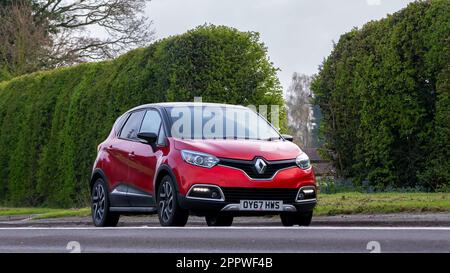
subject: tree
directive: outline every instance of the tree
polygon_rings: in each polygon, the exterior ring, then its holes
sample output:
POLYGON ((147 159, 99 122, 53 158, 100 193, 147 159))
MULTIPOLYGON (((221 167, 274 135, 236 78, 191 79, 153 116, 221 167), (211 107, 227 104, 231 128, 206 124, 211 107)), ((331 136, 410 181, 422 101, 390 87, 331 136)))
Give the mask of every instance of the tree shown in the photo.
POLYGON ((450 20, 450 2, 443 0, 413 2, 404 9, 384 19, 367 23, 360 29, 354 29, 342 36, 320 68, 319 73, 313 82, 312 88, 316 96, 315 101, 322 111, 322 134, 325 138, 324 149, 332 160, 339 176, 351 178, 358 184, 364 183, 379 189, 390 187, 418 187, 431 190, 450 187, 449 136, 450 128, 449 117, 449 106, 450 20))
POLYGON ((137 49, 110 61, 80 64, 69 68, 44 71, 22 76, 0 84, 0 203, 9 203, 13 205, 83 206, 88 203, 89 192, 88 183, 98 144, 107 137, 116 118, 132 107, 146 103, 172 101, 193 101, 194 97, 201 96, 204 102, 215 102, 248 105, 278 105, 282 111, 284 106, 282 90, 276 75, 276 69, 268 59, 267 50, 255 32, 242 32, 229 27, 208 25, 152 43, 149 47, 137 49))
MULTIPOLYGON (((69 0, 65 1, 59 0, 10 0, 0 2, 3 10, 2 17, 7 18, 9 27, 0 33, 0 37, 6 37, 15 29, 24 31, 19 38, 14 36, 5 40, 12 48, 24 41, 35 41, 25 46, 34 49, 25 51, 24 55, 18 60, 13 57, 3 58, 1 66, 8 66, 13 74, 18 75, 23 73, 20 67, 28 63, 35 63, 39 59, 39 64, 34 70, 70 65, 91 60, 100 60, 113 58, 133 48, 148 45, 153 39, 152 21, 143 14, 144 6, 151 0, 69 0), (25 22, 11 18, 18 14, 29 16, 25 22), (95 30, 96 35, 89 34, 91 30, 95 30), (37 34, 40 39, 35 39, 37 34)), ((8 51, 0 53, 8 56, 8 51)))
POLYGON ((312 131, 314 126, 312 109, 311 105, 312 95, 310 88, 312 77, 302 74, 294 73, 292 77, 292 82, 287 91, 286 105, 288 112, 288 126, 290 131, 293 135, 297 143, 303 147, 313 147, 312 131))
POLYGON ((28 3, 22 2, 12 3, 3 3, 0 7, 0 69, 3 73, 3 78, 8 80, 10 74, 19 75, 29 73, 46 67, 45 62, 46 57, 51 53, 49 49, 51 45, 51 41, 48 36, 45 24, 37 24, 33 15, 33 9, 28 3))

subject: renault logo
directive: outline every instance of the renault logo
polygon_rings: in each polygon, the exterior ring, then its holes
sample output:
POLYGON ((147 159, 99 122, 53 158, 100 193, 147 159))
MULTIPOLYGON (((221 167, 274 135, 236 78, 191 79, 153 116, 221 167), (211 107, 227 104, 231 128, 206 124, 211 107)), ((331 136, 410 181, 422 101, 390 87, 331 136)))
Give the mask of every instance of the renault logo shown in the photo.
POLYGON ((263 159, 259 158, 255 161, 255 167, 258 174, 263 174, 265 172, 267 165, 263 159))

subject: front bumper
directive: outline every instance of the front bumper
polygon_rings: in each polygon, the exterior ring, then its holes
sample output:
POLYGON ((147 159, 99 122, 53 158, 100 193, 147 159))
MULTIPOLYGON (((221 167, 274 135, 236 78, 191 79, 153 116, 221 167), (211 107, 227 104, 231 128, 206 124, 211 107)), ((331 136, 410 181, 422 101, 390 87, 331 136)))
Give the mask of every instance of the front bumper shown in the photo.
MULTIPOLYGON (((227 197, 227 191, 224 190, 225 193, 224 200, 217 200, 195 199, 185 196, 179 195, 178 199, 179 203, 182 208, 190 211, 196 215, 202 216, 210 214, 225 213, 229 213, 237 216, 242 215, 242 216, 261 215, 270 215, 284 213, 309 212, 313 210, 317 202, 316 197, 309 199, 297 201, 295 197, 291 200, 282 195, 280 196, 271 196, 255 197, 255 195, 249 195, 240 197, 241 200, 283 200, 283 207, 282 211, 267 211, 263 210, 259 211, 241 211, 239 201, 236 197, 227 197)), ((293 189, 285 189, 287 192, 293 189)), ((295 190, 299 192, 299 189, 295 190)))

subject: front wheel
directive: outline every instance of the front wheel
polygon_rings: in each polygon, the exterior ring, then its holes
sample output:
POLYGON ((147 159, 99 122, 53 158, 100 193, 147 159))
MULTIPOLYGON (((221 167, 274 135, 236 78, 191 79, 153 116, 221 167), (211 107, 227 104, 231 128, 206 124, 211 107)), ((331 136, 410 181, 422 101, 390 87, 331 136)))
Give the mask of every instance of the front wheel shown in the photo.
POLYGON ((304 226, 309 226, 311 222, 313 214, 312 210, 311 212, 296 213, 290 214, 281 214, 280 216, 283 226, 291 226, 295 225, 304 226))
POLYGON ((205 219, 208 226, 231 226, 233 222, 233 216, 227 215, 217 214, 219 215, 211 215, 205 216, 205 219))
POLYGON ((157 210, 160 223, 163 226, 185 226, 187 222, 189 216, 189 212, 181 208, 178 203, 176 190, 174 182, 170 176, 165 176, 162 181, 158 189, 158 193, 157 198, 158 206, 157 210))
POLYGON ((119 220, 120 216, 119 214, 115 213, 109 211, 109 198, 107 189, 107 185, 103 179, 98 179, 94 184, 92 189, 91 200, 91 212, 94 225, 98 227, 112 227, 116 226, 119 220))

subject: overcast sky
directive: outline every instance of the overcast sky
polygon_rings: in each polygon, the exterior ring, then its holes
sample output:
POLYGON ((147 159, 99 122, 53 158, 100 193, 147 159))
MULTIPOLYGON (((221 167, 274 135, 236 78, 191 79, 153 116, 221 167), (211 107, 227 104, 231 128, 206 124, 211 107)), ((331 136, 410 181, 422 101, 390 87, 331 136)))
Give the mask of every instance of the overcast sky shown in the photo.
POLYGON ((382 18, 407 6, 410 1, 406 0, 153 0, 148 6, 146 12, 154 22, 157 38, 162 38, 172 35, 182 33, 204 23, 231 26, 243 31, 259 31, 262 41, 266 44, 271 61, 281 70, 278 75, 285 91, 289 85, 293 71, 312 75, 316 72, 324 57, 328 56, 332 49, 332 41, 338 41, 341 34, 350 31, 354 26, 359 27, 368 21, 382 18))

